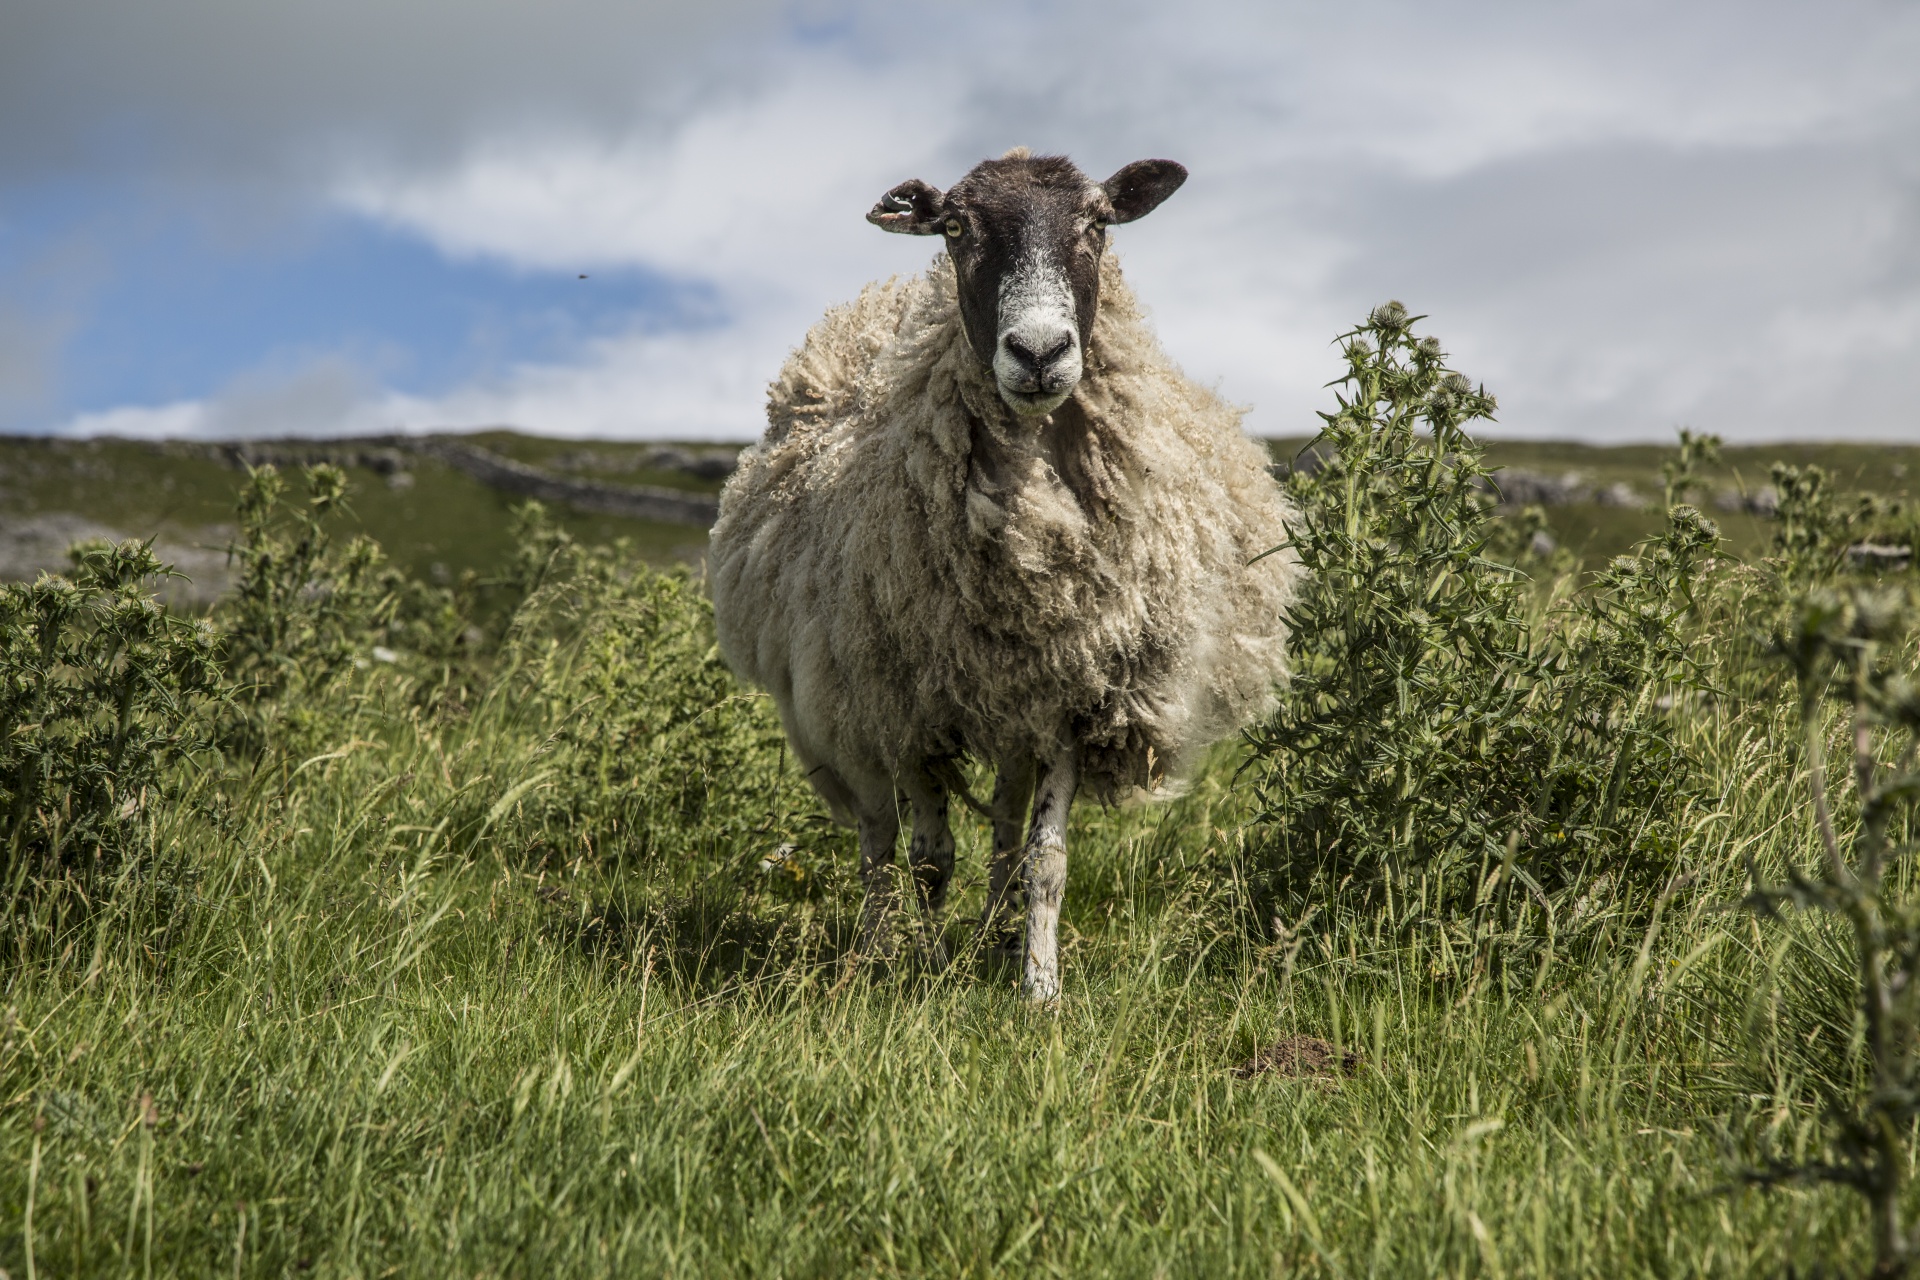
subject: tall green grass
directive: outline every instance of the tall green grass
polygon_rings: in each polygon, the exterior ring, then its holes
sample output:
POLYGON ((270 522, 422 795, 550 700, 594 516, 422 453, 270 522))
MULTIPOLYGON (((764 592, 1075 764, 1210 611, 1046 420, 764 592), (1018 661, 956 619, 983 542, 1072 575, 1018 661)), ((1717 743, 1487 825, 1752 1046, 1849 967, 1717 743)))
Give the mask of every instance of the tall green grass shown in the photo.
MULTIPOLYGON (((40 1274, 767 1274, 1763 1274, 1857 1264, 1865 1255, 1862 1212, 1843 1190, 1737 1188, 1738 1143, 1756 1129, 1791 1148, 1820 1122, 1799 1081, 1743 1067, 1745 1009, 1724 999, 1766 971, 1772 941, 1749 919, 1710 908, 1740 892, 1745 857, 1807 864, 1815 839, 1792 783, 1736 788, 1780 751, 1770 725, 1701 724, 1740 810, 1691 834, 1699 892, 1521 976, 1463 972, 1446 931, 1329 900, 1296 953, 1220 927, 1246 812, 1225 759, 1192 795, 1163 810, 1085 811, 1075 821, 1066 999, 1058 1016, 1035 1013, 1007 983, 965 962, 940 979, 849 979, 835 963, 854 923, 850 888, 798 899, 738 870, 539 859, 504 815, 461 852, 446 837, 472 814, 491 815, 538 767, 543 735, 501 703, 452 728, 424 723, 397 689, 367 690, 328 756, 257 775, 216 825, 182 810, 155 833, 192 871, 186 892, 167 899, 132 880, 53 955, 13 966, 6 998, 0 1193, 9 1208, 0 1258, 13 1275, 40 1274), (1359 1049, 1366 1064, 1348 1078, 1235 1077, 1230 1068, 1275 1038, 1303 1033, 1359 1049)), ((970 829, 961 853, 975 872, 959 910, 978 909, 984 840, 970 829)))

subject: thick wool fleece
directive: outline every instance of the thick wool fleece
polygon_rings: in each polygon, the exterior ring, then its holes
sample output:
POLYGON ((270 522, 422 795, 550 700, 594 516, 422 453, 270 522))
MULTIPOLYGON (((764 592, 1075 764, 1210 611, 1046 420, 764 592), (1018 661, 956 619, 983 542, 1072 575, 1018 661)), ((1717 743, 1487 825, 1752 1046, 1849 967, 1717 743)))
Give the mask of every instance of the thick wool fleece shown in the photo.
POLYGON ((955 757, 1046 760, 1075 744, 1082 787, 1104 801, 1177 778, 1204 748, 1269 710, 1285 671, 1285 614, 1300 568, 1290 550, 1254 559, 1287 541, 1292 512, 1267 470, 1264 450, 1241 432, 1238 412, 1182 375, 1157 346, 1110 253, 1102 264, 1101 303, 1075 396, 1047 419, 1021 418, 1008 409, 962 333, 952 268, 943 255, 924 276, 874 285, 818 322, 770 390, 768 429, 727 484, 711 539, 710 570, 721 651, 736 673, 773 694, 797 757, 840 816, 893 804, 893 778, 955 757))

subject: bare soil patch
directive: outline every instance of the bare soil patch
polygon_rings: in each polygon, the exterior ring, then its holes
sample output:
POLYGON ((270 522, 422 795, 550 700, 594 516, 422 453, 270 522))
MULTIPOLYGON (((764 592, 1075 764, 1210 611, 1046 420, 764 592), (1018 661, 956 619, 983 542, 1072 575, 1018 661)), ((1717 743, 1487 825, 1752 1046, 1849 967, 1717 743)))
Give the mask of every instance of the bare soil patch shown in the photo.
POLYGON ((1266 1074, 1309 1080, 1336 1086, 1342 1079, 1357 1074, 1365 1065, 1364 1056, 1356 1049, 1337 1050, 1331 1042, 1312 1036, 1297 1035, 1285 1037, 1258 1052, 1232 1069, 1235 1077, 1249 1079, 1266 1074))

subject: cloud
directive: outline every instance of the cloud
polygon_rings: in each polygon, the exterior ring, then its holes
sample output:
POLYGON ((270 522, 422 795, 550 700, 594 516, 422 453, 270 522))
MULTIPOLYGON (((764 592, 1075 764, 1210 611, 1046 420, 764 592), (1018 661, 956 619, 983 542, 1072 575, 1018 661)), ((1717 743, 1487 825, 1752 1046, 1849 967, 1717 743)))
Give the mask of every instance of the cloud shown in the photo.
POLYGON ((544 122, 589 130, 629 127, 638 117, 668 118, 750 68, 754 45, 787 28, 779 0, 713 0, 635 5, 611 0, 551 0, 534 7, 505 0, 298 0, 264 5, 233 0, 176 0, 161 6, 138 0, 10 0, 0 56, 0 169, 16 180, 102 164, 149 170, 159 178, 297 184, 339 155, 370 149, 421 160, 442 156, 475 138, 544 122))
POLYGON ((441 397, 396 399, 386 406, 394 425, 405 430, 468 429, 497 423, 560 436, 738 440, 758 435, 770 354, 793 337, 770 329, 631 336, 599 342, 582 359, 567 363, 518 366, 496 383, 474 386, 441 397))
POLYGON ((32 415, 43 412, 53 397, 54 373, 58 350, 71 324, 16 307, 0 306, 0 425, 31 419, 32 415))
POLYGON ((413 395, 381 388, 365 368, 352 360, 324 354, 270 369, 249 370, 208 397, 72 414, 61 426, 58 434, 156 439, 184 437, 217 439, 415 433, 505 426, 555 436, 739 440, 755 434, 754 422, 741 419, 741 406, 757 407, 766 382, 760 362, 750 357, 782 339, 776 335, 743 344, 731 329, 661 334, 640 333, 598 340, 567 362, 527 362, 441 395, 413 395))
POLYGON ((68 424, 67 434, 151 438, 191 437, 225 439, 346 433, 369 434, 392 429, 391 420, 381 415, 390 398, 382 395, 360 366, 338 357, 321 356, 271 370, 251 370, 234 379, 217 394, 205 399, 187 399, 149 406, 131 406, 77 415, 68 424))
POLYGON ((1903 319, 1920 306, 1920 273, 1913 262, 1914 188, 1876 143, 1688 152, 1616 145, 1519 160, 1449 181, 1386 187, 1355 208, 1354 231, 1382 249, 1348 263, 1340 283, 1345 292, 1402 292, 1431 312, 1462 365, 1501 391, 1506 424, 1536 434, 1659 438, 1681 423, 1747 437, 1833 433, 1883 436, 1920 434, 1920 423, 1897 406, 1920 391, 1915 329, 1903 319), (1411 222, 1396 211, 1411 202, 1424 216, 1411 222))
POLYGON ((1164 210, 1114 239, 1171 352, 1195 375, 1255 408, 1249 425, 1269 433, 1310 432, 1335 366, 1328 339, 1389 295, 1427 312, 1461 365, 1500 393, 1507 428, 1537 434, 1655 438, 1679 422, 1732 434, 1920 435, 1908 406, 1920 391, 1915 191, 1920 188, 1920 10, 1859 0, 1830 3, 1318 6, 997 3, 931 17, 892 6, 636 8, 574 0, 536 12, 502 5, 292 5, 234 11, 205 0, 174 7, 163 31, 135 5, 124 23, 80 25, 35 0, 28 10, 47 57, 0 52, 0 170, 25 173, 106 148, 143 111, 162 121, 143 153, 160 173, 219 170, 221 183, 258 182, 430 244, 447 258, 534 273, 635 267, 713 300, 688 326, 591 335, 566 354, 510 363, 445 395, 405 397, 365 384, 333 420, 388 429, 502 424, 567 433, 748 436, 758 430, 761 388, 818 313, 874 278, 923 267, 932 245, 877 234, 860 216, 883 188, 912 175, 946 186, 973 161, 1018 142, 1071 153, 1097 176, 1145 154, 1185 160, 1194 178, 1164 210))
POLYGON ((727 99, 664 137, 637 134, 606 142, 566 136, 489 141, 437 172, 363 167, 344 174, 333 195, 341 208, 424 237, 450 257, 483 257, 531 270, 634 267, 702 282, 712 290, 712 318, 693 331, 640 331, 592 343, 569 363, 522 366, 491 384, 407 405, 415 419, 458 425, 515 421, 537 430, 740 437, 757 433, 764 386, 824 307, 848 298, 870 277, 923 268, 935 246, 885 237, 862 218, 879 194, 911 172, 936 164, 952 124, 931 107, 940 97, 938 68, 914 78, 923 93, 898 109, 873 109, 891 90, 885 73, 851 66, 835 54, 807 59, 753 96, 727 99))

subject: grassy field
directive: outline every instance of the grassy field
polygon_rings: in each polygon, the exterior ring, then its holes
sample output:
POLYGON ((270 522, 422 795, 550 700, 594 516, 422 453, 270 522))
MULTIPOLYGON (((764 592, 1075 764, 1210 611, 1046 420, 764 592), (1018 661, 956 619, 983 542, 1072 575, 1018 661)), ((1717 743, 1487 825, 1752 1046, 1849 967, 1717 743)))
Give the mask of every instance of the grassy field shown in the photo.
MULTIPOLYGON (((191 825, 162 832, 190 871, 175 900, 119 905, 79 932, 72 955, 13 975, 0 1133, 4 1266, 25 1275, 29 1228, 40 1274, 789 1275, 1021 1274, 1748 1275, 1860 1270, 1862 1212, 1839 1190, 1734 1190, 1723 1129, 1743 1109, 1799 1124, 1788 1090, 1739 1077, 1726 1021, 1699 992, 1754 968, 1765 941, 1751 920, 1710 910, 1740 892, 1740 857, 1810 858, 1790 786, 1737 786, 1771 750, 1764 727, 1705 723, 1738 811, 1698 833, 1699 891, 1658 930, 1618 928, 1524 980, 1436 982, 1437 946, 1393 942, 1394 922, 1340 913, 1293 961, 1251 945, 1213 913, 1241 821, 1224 759, 1193 796, 1165 809, 1080 813, 1073 832, 1067 995, 1057 1015, 1024 1007, 1007 979, 964 960, 946 976, 846 980, 835 966, 854 908, 843 884, 817 902, 777 903, 752 869, 769 846, 727 849, 697 868, 639 868, 445 837, 451 810, 495 805, 539 772, 538 736, 493 705, 452 731, 380 711, 372 698, 327 759, 256 783, 222 835, 191 825), (1365 1056, 1351 1078, 1236 1077, 1230 1068, 1276 1037, 1318 1035, 1365 1056)), ((972 882, 958 909, 978 909, 982 840, 970 827, 961 851, 972 882)))
MULTIPOLYGON (((0 507, 11 520, 65 512, 99 522, 127 536, 154 537, 185 547, 224 547, 233 532, 235 493, 242 475, 238 466, 201 447, 106 439, 74 441, 0 437, 0 507)), ((422 578, 452 579, 464 572, 495 575, 511 551, 510 510, 517 500, 432 457, 408 456, 403 481, 364 466, 347 466, 353 496, 341 528, 374 537, 400 566, 422 578)), ((560 508, 554 515, 573 533, 591 543, 627 538, 658 562, 699 557, 705 545, 704 530, 560 508)), ((463 438, 518 460, 538 465, 584 448, 583 442, 553 441, 506 432, 489 432, 463 438)), ((610 472, 576 472, 619 482, 717 492, 719 484, 672 471, 621 468, 610 472)), ((610 460, 642 452, 648 446, 594 442, 590 451, 610 460)))
MULTIPOLYGON (((125 849, 97 863, 11 851, 0 1016, 0 1265, 8 1276, 455 1275, 1725 1276, 1863 1274, 1872 1261, 1862 1200, 1844 1187, 1747 1185, 1741 1175, 1767 1154, 1818 1158, 1834 1140, 1824 1102, 1854 1086, 1861 1064, 1845 935, 1821 922, 1729 911, 1756 871, 1775 879, 1821 858, 1796 705, 1728 641, 1772 577, 1723 560, 1687 626, 1717 694, 1670 700, 1659 724, 1697 775, 1699 801, 1675 817, 1672 877, 1639 892, 1592 868, 1546 933, 1499 935, 1411 879, 1383 898, 1345 882, 1292 898, 1271 888, 1270 764, 1229 743, 1179 800, 1074 813, 1060 1008, 1038 1011, 970 947, 983 890, 986 831, 963 815, 947 972, 847 966, 859 896, 851 838, 829 825, 785 753, 771 708, 720 668, 696 576, 657 569, 664 541, 589 552, 622 525, 573 516, 515 543, 496 495, 424 465, 411 491, 367 473, 339 528, 392 536, 398 562, 430 581, 433 561, 502 574, 509 610, 466 657, 394 637, 463 632, 429 593, 414 620, 327 620, 341 567, 323 559, 274 606, 298 614, 282 693, 246 706, 253 737, 228 737, 210 703, 202 745, 176 750, 153 794, 112 800, 125 849), (319 656, 352 656, 323 680, 319 656)), ((229 520, 236 474, 215 462, 107 443, 8 453, 9 500, 81 508, 126 466, 160 477, 121 503, 126 520, 229 520)), ((1654 496, 1663 452, 1504 445, 1493 461, 1621 479, 1654 496)), ((1667 523, 1648 511, 1557 510, 1564 541, 1595 554, 1667 523)), ((1542 627, 1586 581, 1576 573, 1527 597, 1542 627)), ((1887 456, 1833 447, 1822 464, 1892 478, 1887 456)), ((547 464, 561 445, 491 442, 547 464)), ((1756 563, 1770 529, 1756 518, 1744 541, 1756 563)))
MULTIPOLYGON (((1503 441, 1497 429, 1489 429, 1479 436, 1490 466, 1555 477, 1575 472, 1594 488, 1625 484, 1646 504, 1639 508, 1622 508, 1583 501, 1547 508, 1549 528, 1560 543, 1588 564, 1596 566, 1655 533, 1662 524, 1660 466, 1675 453, 1670 445, 1597 446, 1559 441, 1503 441)), ((1713 499, 1758 492, 1767 486, 1773 463, 1823 467, 1846 489, 1876 492, 1892 498, 1910 499, 1920 478, 1920 446, 1883 444, 1782 442, 1773 444, 1723 447, 1719 462, 1703 468, 1701 504, 1719 523, 1731 553, 1750 558, 1764 553, 1771 535, 1768 521, 1747 511, 1722 509, 1713 499)), ((1273 442, 1276 457, 1292 457, 1308 440, 1301 438, 1273 442)))
MULTIPOLYGON (((158 536, 171 548, 223 549, 232 535, 239 467, 202 447, 112 440, 62 441, 0 437, 0 510, 12 522, 64 512, 133 536, 158 536)), ((511 552, 510 511, 516 500, 431 457, 409 456, 404 482, 365 466, 347 465, 354 493, 343 527, 375 537, 395 562, 416 576, 451 579, 466 571, 494 576, 511 552)), ((1653 446, 1596 447, 1558 442, 1501 442, 1496 429, 1483 438, 1491 464, 1557 478, 1574 471, 1596 489, 1624 483, 1649 505, 1638 510, 1576 501, 1547 510, 1549 529, 1564 547, 1595 566, 1658 530, 1659 466, 1672 450, 1653 446)), ((1710 494, 1759 491, 1774 461, 1821 465, 1847 485, 1904 498, 1920 472, 1920 446, 1782 444, 1725 449, 1722 462, 1703 473, 1710 494)), ((642 465, 654 445, 630 442, 572 441, 493 430, 461 438, 514 459, 577 477, 715 493, 720 481, 642 465)), ((557 507, 554 517, 585 542, 629 539, 656 563, 699 558, 705 535, 696 529, 557 507)), ((1764 550, 1768 538, 1767 521, 1746 512, 1713 510, 1734 552, 1748 557, 1764 550)), ((1307 441, 1303 438, 1272 442, 1276 459, 1290 459, 1307 441)))
MULTIPOLYGON (((1751 920, 1711 909, 1739 894, 1742 856, 1807 864, 1812 836, 1785 772, 1764 788, 1746 779, 1782 752, 1768 723, 1697 722, 1734 808, 1689 850, 1698 888, 1669 918, 1609 929, 1529 975, 1449 979, 1442 936, 1331 905, 1295 957, 1232 928, 1244 811, 1225 757, 1190 796, 1165 808, 1080 812, 1069 892, 1068 994, 1058 1015, 1026 1008, 1004 975, 965 959, 946 975, 847 979, 836 965, 854 912, 848 850, 814 843, 816 896, 789 898, 756 866, 795 817, 769 814, 762 838, 645 864, 469 830, 542 775, 544 728, 499 699, 457 724, 422 723, 400 683, 363 690, 326 750, 254 776, 219 821, 162 819, 170 878, 117 896, 50 957, 12 972, 4 1065, 4 1266, 26 1275, 29 1230, 40 1274, 689 1274, 1781 1274, 1860 1260, 1861 1211, 1839 1191, 1733 1191, 1728 1129, 1748 1110, 1785 1126, 1806 1123, 1787 1083, 1743 1077, 1720 989, 1757 973, 1766 941, 1751 920), (1352 1076, 1236 1078, 1231 1068, 1274 1039, 1306 1033, 1361 1052, 1352 1076)), ((962 916, 979 906, 982 832, 964 829, 962 916)))

